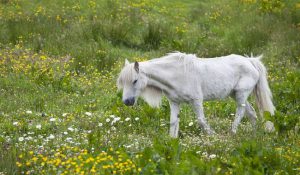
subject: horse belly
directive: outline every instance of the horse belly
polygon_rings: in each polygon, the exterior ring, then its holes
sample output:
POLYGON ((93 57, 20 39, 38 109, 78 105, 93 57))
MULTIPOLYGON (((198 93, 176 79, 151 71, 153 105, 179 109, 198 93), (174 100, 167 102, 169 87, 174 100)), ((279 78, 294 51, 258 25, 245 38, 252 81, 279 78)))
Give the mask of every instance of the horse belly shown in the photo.
POLYGON ((221 89, 215 89, 214 91, 204 92, 203 93, 203 100, 208 101, 208 100, 223 99, 227 97, 231 94, 232 90, 232 88, 223 88, 221 89))
POLYGON ((222 99, 227 97, 231 94, 234 87, 237 81, 237 79, 233 76, 227 75, 229 76, 220 76, 213 78, 210 79, 205 82, 202 82, 202 86, 201 87, 203 95, 203 99, 206 100, 222 99))

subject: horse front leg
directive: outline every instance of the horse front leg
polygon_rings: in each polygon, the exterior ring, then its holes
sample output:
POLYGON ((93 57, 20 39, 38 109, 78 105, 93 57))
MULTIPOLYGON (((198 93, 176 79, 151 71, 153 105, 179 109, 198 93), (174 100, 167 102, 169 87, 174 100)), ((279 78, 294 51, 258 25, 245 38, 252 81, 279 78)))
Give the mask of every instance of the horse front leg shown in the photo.
POLYGON ((170 108, 171 112, 170 123, 170 136, 174 138, 177 138, 178 137, 179 127, 179 104, 175 102, 170 101, 170 108))
POLYGON ((196 100, 192 102, 193 108, 197 117, 199 123, 202 128, 206 133, 210 135, 215 134, 215 131, 212 129, 211 129, 206 120, 205 115, 204 117, 203 106, 202 101, 198 100, 196 100))

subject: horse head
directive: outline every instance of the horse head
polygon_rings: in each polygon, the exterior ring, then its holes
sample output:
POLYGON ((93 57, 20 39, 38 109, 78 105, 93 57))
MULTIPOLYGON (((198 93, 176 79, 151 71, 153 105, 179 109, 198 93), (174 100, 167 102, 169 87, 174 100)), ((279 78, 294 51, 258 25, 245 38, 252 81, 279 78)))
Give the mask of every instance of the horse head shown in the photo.
POLYGON ((122 99, 125 105, 130 106, 134 105, 135 104, 143 89, 146 88, 147 82, 147 78, 145 74, 140 70, 140 66, 138 62, 130 63, 126 59, 125 61, 125 65, 122 70, 118 78, 117 83, 118 89, 122 89, 123 91, 122 99))

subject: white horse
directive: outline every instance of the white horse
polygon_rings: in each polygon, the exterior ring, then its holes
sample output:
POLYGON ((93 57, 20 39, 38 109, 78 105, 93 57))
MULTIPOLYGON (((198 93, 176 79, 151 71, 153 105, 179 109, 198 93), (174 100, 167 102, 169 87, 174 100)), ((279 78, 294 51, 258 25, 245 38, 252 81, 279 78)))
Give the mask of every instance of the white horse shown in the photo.
POLYGON ((198 59, 195 55, 177 52, 171 53, 164 57, 142 62, 129 63, 126 59, 125 65, 121 72, 117 81, 117 85, 119 89, 123 89, 123 102, 129 106, 135 104, 139 96, 142 96, 149 105, 156 107, 160 106, 162 93, 169 99, 171 112, 170 123, 170 137, 178 137, 179 125, 179 118, 180 104, 184 102, 192 105, 200 126, 209 134, 213 134, 214 130, 209 126, 204 116, 203 107, 203 101, 209 100, 220 99, 230 96, 234 98, 237 104, 235 119, 232 125, 232 132, 236 134, 237 128, 245 113, 246 113, 254 127, 257 119, 255 111, 247 99, 253 90, 256 97, 256 101, 261 113, 268 110, 273 116, 275 108, 272 102, 272 95, 267 82, 266 70, 260 60, 262 56, 256 57, 246 57, 234 54, 217 58, 203 59, 198 59))

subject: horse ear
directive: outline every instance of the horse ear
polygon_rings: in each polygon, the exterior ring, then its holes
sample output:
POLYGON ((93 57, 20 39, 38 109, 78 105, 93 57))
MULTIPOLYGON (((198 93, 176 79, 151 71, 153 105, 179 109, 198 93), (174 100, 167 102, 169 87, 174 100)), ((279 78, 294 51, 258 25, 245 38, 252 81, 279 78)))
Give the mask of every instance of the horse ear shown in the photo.
POLYGON ((134 64, 134 69, 135 69, 138 74, 139 72, 139 64, 140 63, 136 62, 134 64))
POLYGON ((126 58, 125 61, 125 66, 129 65, 130 63, 126 58))

